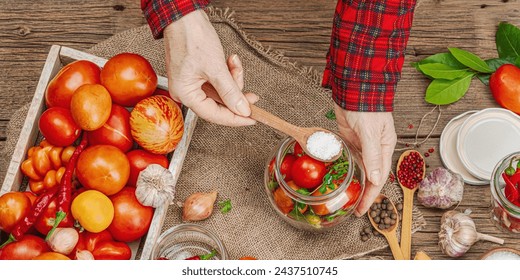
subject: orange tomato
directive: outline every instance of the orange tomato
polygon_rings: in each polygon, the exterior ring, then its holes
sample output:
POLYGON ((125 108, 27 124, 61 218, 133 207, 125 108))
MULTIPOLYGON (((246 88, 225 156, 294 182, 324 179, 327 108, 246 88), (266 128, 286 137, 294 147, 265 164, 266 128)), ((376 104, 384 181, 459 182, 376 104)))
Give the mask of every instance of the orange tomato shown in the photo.
POLYGON ((246 256, 239 258, 239 260, 257 260, 257 258, 250 256, 246 256))
MULTIPOLYGON (((311 205, 311 207, 316 215, 326 215, 330 214, 330 212, 326 205, 327 204, 320 204, 318 205, 311 205)), ((318 190, 314 191, 312 194, 312 196, 319 196, 327 194, 333 191, 329 188, 326 188, 326 192, 322 193, 318 190)), ((333 189, 336 189, 338 185, 334 184, 335 188, 333 189)))
POLYGON ((120 191, 127 183, 130 173, 130 164, 125 154, 119 149, 113 146, 107 145, 96 145, 86 149, 79 155, 76 171, 77 177, 81 184, 87 188, 97 190, 107 195, 111 195, 120 191))
MULTIPOLYGON (((294 201, 289 197, 281 187, 279 187, 273 192, 273 196, 276 204, 282 213, 287 214, 293 210, 294 206, 294 201)), ((301 189, 293 182, 295 181, 288 181, 287 184, 291 188, 296 191, 296 190, 301 189)), ((300 213, 304 213, 307 209, 308 205, 305 205, 303 209, 299 209, 300 213)))
POLYGON ((135 141, 144 149, 155 154, 166 154, 173 151, 177 146, 183 136, 184 124, 182 113, 178 105, 175 104, 172 99, 162 96, 152 96, 140 101, 131 112, 130 119, 131 134, 135 141))
POLYGON ((108 228, 114 217, 114 208, 112 202, 107 196, 100 192, 95 190, 88 190, 81 193, 72 201, 71 210, 73 217, 78 220, 82 227, 88 231, 94 233, 100 232, 108 228))
POLYGON ((15 225, 27 215, 30 210, 31 206, 31 202, 28 196, 21 192, 9 192, 0 196, 0 230, 10 233, 13 229, 15 225))
POLYGON ((60 253, 54 252, 45 252, 32 259, 33 260, 70 260, 70 258, 60 253))
POLYGON ((109 59, 101 71, 100 75, 101 83, 107 88, 111 95, 114 103, 124 106, 129 107, 135 106, 137 102, 152 95, 157 86, 158 80, 156 73, 149 62, 143 57, 137 54, 131 53, 121 53, 109 59))
POLYGON ((37 198, 36 194, 33 193, 29 191, 24 191, 26 192, 22 192, 30 199, 31 205, 31 206, 33 205, 37 198))
POLYGON ((89 131, 95 130, 103 126, 109 118, 112 105, 112 101, 109 93, 106 88, 101 85, 92 85, 84 85, 78 88, 74 93, 71 100, 71 112, 74 120, 80 128, 89 131))

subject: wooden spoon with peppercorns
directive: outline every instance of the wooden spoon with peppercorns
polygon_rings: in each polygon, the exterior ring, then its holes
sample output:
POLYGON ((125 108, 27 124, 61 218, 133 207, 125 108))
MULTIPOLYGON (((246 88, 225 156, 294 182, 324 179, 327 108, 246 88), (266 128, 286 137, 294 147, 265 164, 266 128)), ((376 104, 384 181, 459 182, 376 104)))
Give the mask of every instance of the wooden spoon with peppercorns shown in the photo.
POLYGON ((411 237, 412 217, 412 213, 414 194, 420 182, 424 179, 426 170, 424 159, 418 151, 414 150, 407 150, 401 154, 397 164, 397 178, 403 192, 403 211, 401 233, 401 248, 403 255, 406 260, 410 260, 411 256, 411 237))
MULTIPOLYGON (((376 216, 373 215, 373 211, 379 211, 371 209, 366 213, 374 229, 384 236, 386 238, 395 260, 404 260, 403 254, 396 235, 396 231, 399 221, 397 209, 391 200, 383 194, 379 194, 375 201, 373 205, 382 204, 387 206, 380 212, 386 212, 390 211, 392 215, 395 214, 395 219, 391 219, 392 222, 382 221, 378 223, 374 220, 376 216)), ((390 217, 385 217, 386 219, 390 217)))
MULTIPOLYGON (((315 159, 326 163, 336 161, 342 154, 343 145, 338 135, 326 129, 317 127, 302 127, 294 125, 250 103, 251 113, 250 118, 262 123, 286 134, 292 137, 298 142, 305 153, 315 159), (333 149, 323 154, 321 153, 331 148, 333 149), (332 155, 328 154, 334 152, 332 155)), ((224 105, 224 104, 215 88, 210 83, 204 83, 201 88, 207 95, 218 103, 224 105)))

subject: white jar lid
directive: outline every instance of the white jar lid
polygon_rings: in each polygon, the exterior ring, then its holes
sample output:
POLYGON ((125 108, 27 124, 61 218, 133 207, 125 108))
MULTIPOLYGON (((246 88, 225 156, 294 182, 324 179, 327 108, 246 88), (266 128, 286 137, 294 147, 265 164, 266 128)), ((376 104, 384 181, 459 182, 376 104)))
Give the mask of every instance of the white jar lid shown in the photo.
POLYGON ((460 128, 457 138, 457 152, 463 164, 471 174, 483 180, 490 180, 493 169, 500 160, 507 155, 520 150, 520 116, 508 110, 500 108, 485 109, 473 114, 466 119, 460 128))
POLYGON ((465 183, 472 185, 488 185, 490 180, 482 180, 472 175, 466 168, 462 162, 457 152, 457 137, 461 126, 467 118, 478 111, 474 110, 465 112, 455 117, 447 123, 442 132, 440 138, 439 151, 442 162, 445 167, 453 172, 461 175, 465 183))

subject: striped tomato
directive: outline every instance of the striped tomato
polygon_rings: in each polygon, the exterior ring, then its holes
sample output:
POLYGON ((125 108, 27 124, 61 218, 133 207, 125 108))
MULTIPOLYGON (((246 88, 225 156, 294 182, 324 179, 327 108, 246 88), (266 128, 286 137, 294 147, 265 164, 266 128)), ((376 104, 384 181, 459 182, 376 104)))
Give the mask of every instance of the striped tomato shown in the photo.
POLYGON ((172 99, 164 96, 152 96, 139 101, 131 112, 130 121, 131 133, 135 141, 144 149, 155 154, 166 154, 173 151, 177 146, 181 139, 183 134, 184 124, 182 113, 178 105, 174 103, 172 99))

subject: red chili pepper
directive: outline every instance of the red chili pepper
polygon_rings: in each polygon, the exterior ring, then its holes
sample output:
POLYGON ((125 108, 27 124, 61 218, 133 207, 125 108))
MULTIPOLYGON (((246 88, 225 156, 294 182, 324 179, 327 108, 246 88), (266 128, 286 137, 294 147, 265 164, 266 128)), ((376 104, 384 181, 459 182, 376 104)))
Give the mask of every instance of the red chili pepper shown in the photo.
POLYGON ((54 187, 47 190, 37 198, 31 209, 24 219, 19 221, 14 228, 9 236, 8 240, 3 244, 0 247, 1 248, 10 243, 20 239, 34 224, 37 220, 47 208, 53 199, 57 196, 58 192, 58 187, 54 187))
POLYGON ((184 260, 208 260, 214 257, 217 253, 217 252, 214 248, 211 252, 211 253, 203 255, 198 255, 187 258, 184 260))
POLYGON ((505 191, 505 195, 508 200, 516 205, 518 202, 519 195, 518 190, 515 186, 511 181, 509 177, 506 173, 502 173, 502 176, 506 184, 505 191))
POLYGON ((510 180, 514 187, 515 186, 520 182, 520 172, 517 171, 514 175, 510 176, 510 180))
POLYGON ((79 156, 88 144, 88 138, 85 132, 79 145, 77 146, 67 164, 67 166, 59 185, 58 194, 57 209, 55 221, 53 226, 51 230, 47 233, 46 240, 47 240, 65 217, 70 212, 72 192, 72 176, 74 172, 77 162, 79 156))

